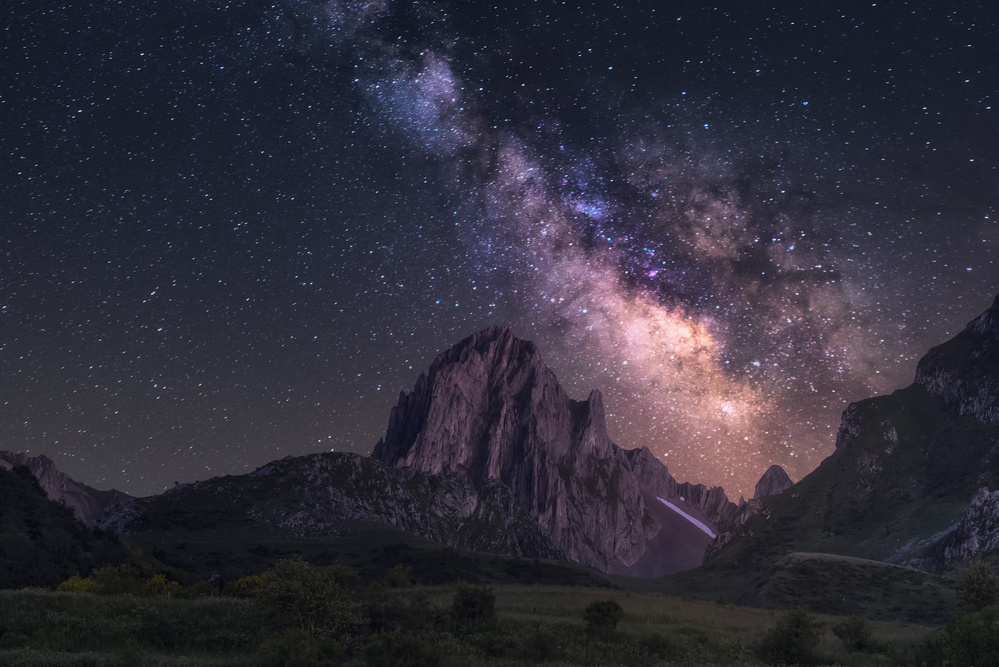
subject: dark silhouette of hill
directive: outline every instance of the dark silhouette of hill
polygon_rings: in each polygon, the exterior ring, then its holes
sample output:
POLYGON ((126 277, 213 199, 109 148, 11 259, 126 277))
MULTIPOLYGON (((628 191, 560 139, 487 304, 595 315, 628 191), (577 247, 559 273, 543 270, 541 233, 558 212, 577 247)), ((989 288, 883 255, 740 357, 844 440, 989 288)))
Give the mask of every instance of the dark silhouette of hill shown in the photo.
POLYGON ((132 552, 114 537, 96 533, 81 522, 72 509, 63 504, 50 500, 28 467, 17 464, 10 469, 0 468, 0 588, 19 588, 27 586, 54 586, 75 574, 85 574, 102 565, 133 561, 132 552))

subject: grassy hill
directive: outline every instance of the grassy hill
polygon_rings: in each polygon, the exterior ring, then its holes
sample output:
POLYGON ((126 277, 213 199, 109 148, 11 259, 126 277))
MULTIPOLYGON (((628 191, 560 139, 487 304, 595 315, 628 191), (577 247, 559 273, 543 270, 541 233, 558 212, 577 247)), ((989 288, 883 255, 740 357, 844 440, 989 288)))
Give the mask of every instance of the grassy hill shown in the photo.
POLYGON ((357 523, 337 536, 308 538, 276 537, 248 526, 242 530, 208 531, 180 526, 163 526, 123 538, 129 543, 155 556, 158 560, 208 579, 215 575, 225 581, 264 571, 283 558, 298 557, 319 565, 342 564, 355 569, 365 581, 379 580, 393 566, 402 565, 411 569, 414 580, 430 585, 452 583, 459 579, 476 584, 509 583, 545 583, 585 586, 613 586, 607 576, 593 569, 575 563, 542 559, 529 559, 457 549, 382 525, 368 525, 357 523))

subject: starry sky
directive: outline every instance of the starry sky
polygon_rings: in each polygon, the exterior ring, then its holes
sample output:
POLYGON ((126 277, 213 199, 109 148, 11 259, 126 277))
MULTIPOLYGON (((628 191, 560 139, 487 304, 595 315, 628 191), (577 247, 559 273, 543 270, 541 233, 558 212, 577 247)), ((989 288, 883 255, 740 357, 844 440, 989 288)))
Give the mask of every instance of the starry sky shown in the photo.
POLYGON ((498 323, 535 342, 570 395, 583 399, 593 387, 603 392, 611 437, 622 447, 649 446, 679 479, 721 485, 733 496, 747 494, 771 462, 800 479, 832 451, 841 413, 849 402, 909 385, 919 357, 989 306, 999 289, 998 9, 985 2, 755 3, 509 1, 496 3, 341 0, 234 1, 214 0, 67 3, 13 0, 0 18, 0 448, 47 455, 78 481, 144 496, 181 482, 246 471, 276 458, 332 449, 367 454, 384 431, 390 408, 439 352, 481 328, 498 323))

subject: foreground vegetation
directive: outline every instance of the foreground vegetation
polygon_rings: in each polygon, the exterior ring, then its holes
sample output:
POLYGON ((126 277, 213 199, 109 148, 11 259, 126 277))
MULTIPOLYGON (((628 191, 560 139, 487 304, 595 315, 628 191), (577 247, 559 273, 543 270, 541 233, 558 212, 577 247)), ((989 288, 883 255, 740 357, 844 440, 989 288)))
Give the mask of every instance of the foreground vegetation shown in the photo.
MULTIPOLYGON (((35 589, 0 591, 0 665, 114 665, 456 665, 729 665, 818 664, 867 665, 942 664, 956 643, 975 652, 974 638, 994 633, 999 611, 992 607, 942 631, 916 625, 821 616, 802 611, 786 613, 613 589, 543 586, 411 586, 405 567, 390 568, 383 579, 362 588, 355 572, 343 566, 320 567, 290 559, 263 575, 231 582, 222 595, 196 596, 194 589, 161 585, 137 578, 132 593, 99 594, 115 581, 118 591, 129 573, 121 569, 67 582, 62 591, 35 589)), ((975 664, 980 652, 957 664, 975 664)))

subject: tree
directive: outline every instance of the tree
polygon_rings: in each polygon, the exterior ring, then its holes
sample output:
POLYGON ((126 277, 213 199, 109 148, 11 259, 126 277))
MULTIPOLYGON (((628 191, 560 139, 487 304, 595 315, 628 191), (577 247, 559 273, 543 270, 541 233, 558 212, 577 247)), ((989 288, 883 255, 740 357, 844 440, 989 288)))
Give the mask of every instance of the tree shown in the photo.
POLYGON ((597 633, 606 634, 613 631, 623 616, 624 612, 621 606, 615 600, 602 600, 594 602, 587 607, 584 612, 584 621, 589 630, 597 633))
POLYGON ((820 640, 821 623, 805 610, 796 610, 783 613, 775 625, 765 636, 760 651, 760 656, 763 660, 779 664, 798 664, 805 665, 815 663, 818 658, 816 650, 820 640))
POLYGON ((967 567, 959 577, 956 590, 959 605, 969 611, 976 611, 995 604, 999 603, 999 579, 988 564, 983 562, 977 562, 967 567))
POLYGON ((346 640, 350 632, 361 620, 353 606, 353 593, 358 580, 357 573, 351 569, 343 566, 318 567, 300 560, 282 560, 271 570, 264 574, 260 592, 256 599, 266 613, 276 630, 298 629, 313 637, 329 637, 346 640))
POLYGON ((495 607, 495 596, 491 588, 485 587, 478 588, 470 586, 461 580, 456 586, 452 601, 452 615, 457 627, 470 629, 478 625, 494 622, 496 616, 495 607))
POLYGON ((866 620, 855 616, 848 618, 832 627, 832 631, 843 643, 844 647, 851 651, 874 652, 882 648, 873 635, 866 620))
POLYGON ((965 614, 951 621, 941 630, 936 632, 925 640, 916 663, 932 665, 999 665, 999 607, 994 606, 972 613, 965 614))

